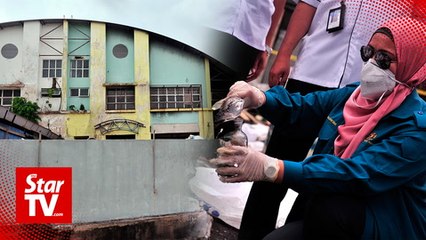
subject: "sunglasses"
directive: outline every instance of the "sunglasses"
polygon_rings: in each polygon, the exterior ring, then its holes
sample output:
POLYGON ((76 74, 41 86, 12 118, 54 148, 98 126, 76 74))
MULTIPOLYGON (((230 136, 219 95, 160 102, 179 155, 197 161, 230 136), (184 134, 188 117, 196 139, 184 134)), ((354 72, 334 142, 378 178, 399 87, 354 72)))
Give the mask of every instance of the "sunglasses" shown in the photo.
POLYGON ((388 53, 382 50, 380 50, 376 51, 372 46, 368 45, 366 46, 362 46, 360 51, 362 60, 366 62, 371 58, 374 56, 374 59, 377 63, 378 67, 379 67, 384 70, 389 69, 390 65, 392 62, 396 62, 396 60, 391 57, 388 53))

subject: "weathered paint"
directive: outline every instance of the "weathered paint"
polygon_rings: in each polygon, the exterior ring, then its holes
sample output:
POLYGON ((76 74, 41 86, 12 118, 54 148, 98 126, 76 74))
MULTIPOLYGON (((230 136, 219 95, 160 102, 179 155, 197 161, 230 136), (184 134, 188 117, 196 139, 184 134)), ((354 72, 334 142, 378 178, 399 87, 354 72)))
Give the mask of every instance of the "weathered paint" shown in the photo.
POLYGON ((137 115, 135 120, 143 124, 147 127, 139 130, 139 134, 135 137, 138 139, 150 139, 150 127, 151 123, 150 106, 150 92, 149 85, 150 81, 149 62, 149 37, 148 33, 138 30, 134 30, 134 73, 136 86, 135 89, 135 106, 137 115))
POLYGON ((68 68, 68 41, 69 23, 66 19, 63 22, 63 45, 62 66, 62 86, 63 92, 62 90, 61 106, 61 110, 66 112, 67 108, 67 96, 69 95, 67 89, 68 91, 68 83, 67 85, 68 80, 68 76, 67 72, 68 68))
MULTIPOLYGON (((92 131, 95 132, 94 126, 99 123, 104 121, 106 116, 105 113, 105 105, 106 93, 104 83, 105 83, 106 75, 105 68, 106 70, 106 57, 105 53, 106 45, 106 24, 102 23, 92 22, 91 25, 91 44, 90 42, 91 47, 90 56, 91 56, 90 67, 91 80, 90 93, 90 103, 91 107, 90 114, 90 122, 92 127, 92 131)), ((102 135, 95 137, 98 139, 104 139, 106 138, 102 135)))
POLYGON ((109 27, 108 25, 106 33, 106 83, 134 83, 134 44, 133 31, 129 31, 129 29, 120 29, 113 26, 109 27), (126 57, 121 58, 117 58, 113 53, 113 49, 117 44, 122 44, 127 48, 128 52, 126 57))
MULTIPOLYGON (((105 24, 92 22, 90 27, 91 31, 90 58, 90 111, 86 113, 69 113, 67 119, 67 136, 86 136, 93 137, 97 139, 104 139, 107 137, 94 129, 95 125, 110 119, 127 119, 136 121, 144 124, 147 128, 139 128, 139 132, 136 135, 136 139, 150 139, 150 134, 149 89, 149 38, 147 33, 135 30, 134 35, 134 42, 131 48, 134 59, 130 65, 134 75, 134 79, 131 83, 135 83, 135 110, 117 111, 105 111, 106 105, 106 95, 105 80, 107 77, 106 69, 107 63, 106 39, 108 35, 106 33, 107 29, 105 24)), ((107 134, 113 135, 134 134, 126 131, 114 131, 107 134)))
MULTIPOLYGON (((174 133, 189 134, 187 133, 196 134, 200 132, 200 130, 198 124, 194 124, 186 123, 188 124, 183 123, 179 123, 177 124, 159 124, 153 125, 151 126, 151 130, 153 135, 160 134, 167 134, 174 133)), ((155 138, 155 137, 156 136, 152 137, 155 138)))
POLYGON ((203 90, 203 95, 206 101, 206 104, 204 108, 200 111, 199 112, 199 122, 200 136, 206 139, 214 139, 214 132, 213 113, 211 107, 211 103, 212 99, 211 94, 210 68, 209 62, 208 59, 204 59, 205 75, 205 87, 203 90))
MULTIPOLYGON (((200 56, 172 45, 166 43, 161 40, 155 39, 151 41, 150 50, 150 62, 151 86, 160 86, 164 85, 169 86, 188 86, 192 84, 201 84, 202 106, 206 106, 211 103, 205 97, 210 90, 207 86, 206 72, 204 59, 200 56)), ((204 136, 208 135, 205 127, 208 123, 203 121, 209 117, 202 113, 202 108, 196 108, 194 109, 175 109, 153 110, 151 116, 153 129, 158 129, 162 124, 174 125, 171 129, 175 129, 181 124, 182 128, 186 128, 187 124, 194 124, 198 125, 198 132, 204 136)), ((176 132, 183 132, 186 130, 182 129, 182 131, 176 130, 176 132)))
POLYGON ((23 67, 21 68, 22 74, 22 80, 25 84, 26 93, 26 97, 30 99, 38 99, 38 78, 37 78, 39 70, 39 49, 40 27, 40 23, 37 21, 31 21, 27 22, 23 25, 22 40, 22 63, 17 65, 23 67))
POLYGON ((53 132, 57 134, 62 136, 63 138, 67 138, 71 137, 67 134, 67 125, 68 115, 64 114, 48 112, 46 113, 40 113, 39 115, 41 119, 41 120, 39 124, 49 129, 53 132))
MULTIPOLYGON (((76 110, 80 110, 82 104, 84 106, 84 110, 89 111, 91 106, 89 97, 73 97, 69 96, 70 94, 70 88, 68 91, 68 105, 69 111, 71 111, 72 113, 71 106, 74 106, 76 110)), ((88 87, 82 86, 78 88, 86 88, 88 87)), ((74 86, 68 86, 71 88, 76 87, 74 86)))
POLYGON ((92 43, 87 41, 90 40, 91 36, 91 23, 93 23, 94 22, 78 21, 79 22, 73 21, 69 21, 68 31, 68 44, 69 56, 89 56, 90 54, 90 49, 92 45, 92 43))
MULTIPOLYGON (((18 56, 12 59, 0 58, 0 66, 1 84, 15 84, 18 88, 22 88, 21 95, 32 101, 37 101, 42 108, 41 119, 41 125, 58 131, 54 131, 68 139, 78 136, 87 136, 105 140, 105 136, 95 130, 95 125, 110 119, 130 119, 144 124, 147 128, 140 128, 135 139, 150 139, 152 127, 156 125, 157 129, 163 124, 170 126, 178 132, 183 132, 189 127, 191 132, 198 132, 204 137, 209 138, 209 132, 213 132, 211 123, 210 104, 210 84, 208 68, 208 61, 195 52, 177 47, 174 43, 161 40, 154 40, 152 48, 148 32, 134 29, 132 37, 124 36, 126 43, 132 42, 130 49, 133 54, 133 60, 126 64, 134 76, 130 83, 128 78, 125 83, 135 84, 135 110, 119 111, 105 111, 106 106, 105 87, 107 76, 108 52, 113 49, 108 49, 107 44, 108 31, 105 23, 91 22, 82 22, 62 20, 57 22, 43 23, 36 21, 25 22, 21 25, 9 26, 0 30, 0 44, 13 43, 18 47, 18 56), (191 109, 171 109, 150 111, 150 85, 180 85, 201 84, 203 107, 191 109), (52 87, 52 78, 42 78, 42 59, 62 59, 62 78, 56 79, 62 90, 61 98, 41 97, 40 89, 52 87), (80 56, 90 60, 90 76, 86 78, 70 78, 70 60, 80 56), (84 88, 90 88, 90 98, 70 97, 70 88, 84 88), (51 38, 49 44, 58 50, 58 52, 40 41, 41 36, 51 38), (68 106, 73 105, 79 110, 82 103, 85 107, 86 111, 70 111, 68 106), (151 67, 151 60, 155 66, 151 67), (49 102, 53 105, 48 107, 49 102), (65 124, 60 126, 56 124, 65 124)), ((108 133, 114 135, 128 134, 128 132, 117 131, 108 133)), ((117 38, 121 37, 113 34, 117 38)))
POLYGON ((66 136, 69 138, 76 137, 74 136, 80 137, 85 136, 90 137, 94 137, 94 128, 90 120, 91 115, 88 113, 83 114, 81 113, 68 113, 66 119, 66 136))
MULTIPOLYGON (((150 63, 151 85, 177 85, 204 84, 204 60, 201 56, 191 53, 166 42, 156 39, 151 39, 150 44, 150 63)), ((205 105, 204 98, 203 100, 203 105, 205 105)))
POLYGON ((205 93, 203 93, 204 99, 205 97, 206 103, 205 108, 211 109, 212 105, 211 104, 212 100, 211 91, 211 87, 210 68, 210 63, 208 59, 206 58, 205 57, 204 62, 205 84, 205 93))
POLYGON ((191 123, 198 124, 198 112, 196 111, 182 111, 182 112, 174 110, 168 110, 170 111, 157 112, 153 112, 151 115, 152 122, 156 124, 184 124, 191 123), (172 122, 171 119, 175 119, 172 122))
MULTIPOLYGON (((19 166, 27 166, 72 167, 73 179, 72 203, 73 207, 73 223, 83 223, 153 216, 195 211, 200 209, 198 200, 194 199, 188 184, 189 179, 194 176, 196 163, 200 159, 209 159, 215 156, 217 141, 199 140, 113 140, 109 141, 89 140, 64 140, 32 141, 0 140, 0 147, 5 155, 4 174, 0 175, 3 184, 14 186, 15 168, 19 166)), ((15 196, 13 186, 9 194, 15 196)), ((14 199, 6 196, 5 200, 14 199)))
MULTIPOLYGON (((75 105, 76 109, 79 109, 79 103, 88 104, 87 109, 91 111, 82 113, 76 112, 70 112, 67 114, 66 129, 67 138, 71 138, 75 136, 84 136, 95 137, 95 132, 93 118, 97 116, 100 111, 98 102, 104 93, 102 84, 105 77, 104 68, 105 70, 104 50, 105 44, 101 41, 105 39, 105 24, 91 23, 91 26, 82 25, 70 26, 68 51, 72 51, 76 54, 86 55, 84 56, 90 55, 90 60, 89 64, 90 72, 89 78, 78 79, 70 77, 70 68, 66 69, 68 80, 67 90, 68 95, 70 87, 90 87, 89 92, 90 98, 68 97, 68 107, 71 105, 75 105), (80 32, 78 32, 77 28, 83 31, 90 36, 90 43, 83 46, 81 50, 74 51, 79 46, 84 43, 82 40, 70 40, 77 37, 87 37, 80 32)), ((70 55, 69 60, 74 59, 70 55)), ((69 62, 67 61, 69 67, 69 62)))
POLYGON ((23 52, 24 52, 23 45, 23 32, 22 34, 23 29, 22 25, 16 25, 18 26, 13 26, 2 29, 0 29, 0 49, 5 45, 11 43, 15 45, 18 49, 18 53, 16 57, 11 59, 7 59, 1 56, 0 59, 0 74, 1 84, 11 84, 18 83, 18 84, 23 82, 22 70, 23 52))
POLYGON ((70 69, 71 67, 71 60, 73 60, 77 57, 81 57, 86 60, 88 59, 90 66, 92 65, 91 53, 91 49, 92 45, 90 40, 91 36, 91 28, 88 22, 70 22, 68 29, 68 61, 67 59, 68 66, 67 71, 63 73, 68 76, 67 91, 68 95, 67 102, 68 110, 70 110, 70 106, 74 105, 76 109, 80 109, 81 103, 87 111, 91 109, 90 99, 86 98, 76 97, 71 97, 69 94, 71 88, 89 88, 91 84, 92 77, 92 73, 93 69, 91 68, 89 72, 89 77, 72 77, 70 69))
POLYGON ((66 88, 62 88, 62 77, 56 77, 56 85, 53 87, 61 88, 61 97, 47 97, 41 96, 40 92, 41 88, 51 88, 54 82, 52 77, 43 77, 43 60, 62 60, 62 76, 66 76, 66 72, 63 71, 65 63, 63 59, 64 40, 64 35, 63 22, 46 23, 42 24, 38 21, 36 21, 31 28, 37 29, 37 24, 40 29, 39 36, 37 39, 33 39, 34 43, 39 44, 39 56, 33 56, 32 59, 38 61, 37 69, 38 73, 38 96, 39 100, 38 103, 42 112, 56 112, 60 111, 61 105, 64 98, 64 93, 67 93, 66 88))

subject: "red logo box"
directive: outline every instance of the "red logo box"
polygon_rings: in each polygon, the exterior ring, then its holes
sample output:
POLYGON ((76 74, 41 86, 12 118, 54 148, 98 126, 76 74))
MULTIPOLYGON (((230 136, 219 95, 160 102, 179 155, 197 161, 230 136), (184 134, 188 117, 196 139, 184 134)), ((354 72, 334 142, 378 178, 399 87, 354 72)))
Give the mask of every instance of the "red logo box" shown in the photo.
POLYGON ((72 223, 72 167, 20 167, 16 169, 16 223, 72 223))

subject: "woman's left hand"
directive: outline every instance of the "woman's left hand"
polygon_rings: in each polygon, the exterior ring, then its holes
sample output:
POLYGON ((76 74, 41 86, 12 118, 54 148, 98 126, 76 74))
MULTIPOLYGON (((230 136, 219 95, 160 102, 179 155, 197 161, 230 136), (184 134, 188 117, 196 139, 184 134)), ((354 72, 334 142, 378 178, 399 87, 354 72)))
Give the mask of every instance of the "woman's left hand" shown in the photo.
POLYGON ((222 147, 217 150, 218 157, 209 161, 217 166, 217 172, 222 182, 232 183, 233 182, 258 181, 268 181, 273 182, 277 179, 280 166, 279 165, 279 160, 268 156, 260 152, 251 149, 247 147, 235 146, 230 146, 226 147, 222 147))

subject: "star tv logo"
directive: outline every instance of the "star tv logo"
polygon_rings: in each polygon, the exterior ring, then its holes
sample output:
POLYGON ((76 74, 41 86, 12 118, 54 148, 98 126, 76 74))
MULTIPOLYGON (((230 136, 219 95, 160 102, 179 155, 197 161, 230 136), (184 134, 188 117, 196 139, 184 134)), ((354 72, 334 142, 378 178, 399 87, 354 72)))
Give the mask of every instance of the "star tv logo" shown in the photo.
POLYGON ((16 223, 72 223, 72 169, 69 167, 42 167, 38 168, 30 167, 21 167, 16 169, 16 223))

